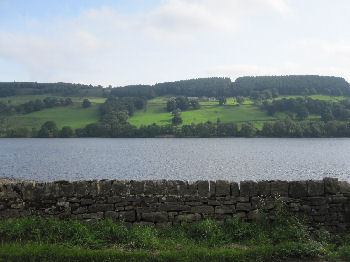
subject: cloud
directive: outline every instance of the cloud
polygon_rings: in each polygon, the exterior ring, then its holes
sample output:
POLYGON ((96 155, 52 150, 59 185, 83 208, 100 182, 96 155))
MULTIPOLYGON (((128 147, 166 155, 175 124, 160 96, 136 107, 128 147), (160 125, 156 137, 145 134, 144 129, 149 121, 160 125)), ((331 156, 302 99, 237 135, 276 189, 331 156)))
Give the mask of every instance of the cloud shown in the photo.
POLYGON ((268 12, 272 12, 282 16, 290 14, 292 10, 286 0, 222 0, 218 1, 210 0, 166 0, 162 5, 151 12, 147 15, 144 21, 145 27, 145 31, 158 38, 165 37, 172 39, 187 39, 195 37, 198 34, 204 34, 211 33, 218 34, 222 33, 229 34, 235 33, 242 29, 244 23, 253 18, 255 15, 268 12))
POLYGON ((350 57, 350 40, 328 41, 330 40, 318 39, 308 38, 306 39, 302 39, 298 41, 293 45, 295 49, 301 52, 310 54, 308 56, 317 56, 324 59, 333 59, 349 61, 350 57))

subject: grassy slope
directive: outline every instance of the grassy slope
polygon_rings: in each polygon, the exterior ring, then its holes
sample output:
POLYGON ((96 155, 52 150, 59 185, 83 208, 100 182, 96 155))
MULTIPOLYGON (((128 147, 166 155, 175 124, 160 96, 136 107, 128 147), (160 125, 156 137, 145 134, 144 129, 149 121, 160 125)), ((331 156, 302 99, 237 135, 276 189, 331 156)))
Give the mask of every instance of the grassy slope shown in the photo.
POLYGON ((61 128, 64 126, 69 126, 74 129, 83 127, 87 124, 97 122, 99 118, 97 105, 93 105, 89 108, 83 109, 85 108, 75 106, 61 107, 52 108, 28 114, 21 115, 17 115, 10 118, 11 126, 17 127, 24 126, 28 128, 34 127, 38 128, 45 122, 49 120, 55 121, 58 127, 61 128))
MULTIPOLYGON (((257 121, 271 121, 275 119, 275 117, 268 116, 265 112, 261 111, 257 106, 252 105, 252 101, 248 100, 239 106, 237 104, 233 98, 227 98, 227 104, 223 106, 219 106, 217 101, 204 102, 200 102, 202 108, 198 110, 191 110, 182 112, 183 124, 200 123, 208 121, 216 122, 218 118, 223 122, 257 121)), ((166 98, 157 98, 149 101, 146 112, 144 110, 135 112, 134 116, 129 119, 130 123, 137 126, 148 125, 155 123, 159 125, 165 125, 171 123, 172 114, 166 111, 166 98)))
MULTIPOLYGON (((50 120, 55 121, 58 127, 69 126, 75 129, 84 127, 88 124, 96 122, 99 120, 98 108, 98 104, 103 103, 106 99, 101 97, 69 97, 73 100, 73 105, 64 107, 56 107, 35 112, 28 114, 17 114, 7 118, 7 123, 10 128, 14 128, 25 127, 29 129, 35 128, 39 129, 43 123, 50 120), (85 109, 81 107, 81 103, 86 98, 93 104, 90 108, 85 109)), ((36 95, 16 96, 0 98, 0 101, 7 103, 9 99, 13 105, 22 104, 34 100, 39 99, 43 100, 47 97, 55 97, 49 94, 45 94, 43 95, 36 95)), ((58 98, 64 98, 66 97, 54 96, 58 98)))
MULTIPOLYGON (((31 128, 39 128, 46 121, 51 120, 55 121, 60 128, 66 125, 70 126, 74 129, 83 127, 87 124, 98 121, 98 104, 104 102, 106 98, 98 97, 87 97, 93 104, 91 108, 83 109, 80 105, 85 97, 71 97, 74 105, 67 107, 58 107, 28 114, 22 115, 15 115, 8 118, 8 125, 12 128, 24 127, 31 128)), ((200 123, 210 121, 215 122, 219 117, 222 122, 232 122, 253 121, 256 128, 262 128, 263 121, 273 121, 278 118, 283 119, 287 115, 283 113, 278 113, 273 117, 269 116, 254 105, 252 101, 248 99, 242 105, 238 106, 234 98, 227 98, 227 102, 225 106, 219 106, 217 101, 200 102, 202 107, 198 110, 182 111, 183 124, 200 123)), ((165 110, 166 104, 168 97, 158 97, 148 101, 148 105, 147 110, 137 111, 129 120, 130 123, 137 126, 154 124, 163 125, 171 123, 172 114, 165 110)), ((49 94, 37 95, 17 96, 0 98, 0 101, 6 102, 10 99, 12 104, 20 104, 33 100, 53 96, 49 94)), ((344 99, 344 97, 333 97, 322 95, 312 95, 311 98, 321 100, 338 101, 344 99)), ((283 96, 276 99, 289 98, 303 97, 301 96, 283 96)), ((308 117, 311 118, 320 118, 316 114, 308 117)))

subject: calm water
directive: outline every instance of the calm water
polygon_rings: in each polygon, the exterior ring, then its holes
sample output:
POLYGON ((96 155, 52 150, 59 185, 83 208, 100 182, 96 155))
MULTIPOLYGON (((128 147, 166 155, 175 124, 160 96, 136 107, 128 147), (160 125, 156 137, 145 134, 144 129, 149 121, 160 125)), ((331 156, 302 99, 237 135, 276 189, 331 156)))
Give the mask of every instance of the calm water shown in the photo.
POLYGON ((211 180, 224 179, 236 181, 247 180, 280 179, 285 180, 308 179, 321 179, 326 176, 333 177, 350 181, 350 139, 277 139, 212 138, 208 139, 0 139, 0 177, 38 180, 39 181, 94 179, 133 179, 137 180, 152 179, 211 180))

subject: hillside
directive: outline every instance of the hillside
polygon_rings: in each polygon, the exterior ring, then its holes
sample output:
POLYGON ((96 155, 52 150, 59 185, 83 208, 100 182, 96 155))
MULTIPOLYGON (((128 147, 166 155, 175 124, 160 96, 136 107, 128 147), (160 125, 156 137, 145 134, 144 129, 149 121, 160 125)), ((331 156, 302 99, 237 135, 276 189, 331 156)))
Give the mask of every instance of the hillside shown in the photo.
POLYGON ((129 86, 105 89, 100 86, 92 86, 63 83, 40 84, 36 83, 0 83, 0 136, 16 135, 16 130, 21 130, 20 134, 29 134, 32 129, 38 131, 46 121, 54 121, 59 131, 66 126, 70 127, 74 131, 79 128, 79 136, 151 136, 177 133, 180 127, 207 123, 211 125, 235 123, 239 129, 246 123, 255 128, 254 133, 263 131, 265 124, 274 124, 287 118, 293 121, 310 121, 318 125, 328 121, 348 121, 350 117, 350 103, 348 99, 350 92, 349 84, 343 78, 316 76, 298 76, 268 77, 263 77, 242 77, 233 82, 228 78, 205 78, 162 83, 150 86, 146 85, 129 86), (167 110, 167 103, 176 97, 182 97, 189 102, 196 99, 199 108, 190 108, 180 111, 181 122, 173 126, 174 112, 167 110), (87 98, 92 105, 86 108, 81 105, 87 98), (147 127, 155 124, 158 129, 149 131, 147 127), (115 131, 108 131, 104 128, 110 129, 115 131))

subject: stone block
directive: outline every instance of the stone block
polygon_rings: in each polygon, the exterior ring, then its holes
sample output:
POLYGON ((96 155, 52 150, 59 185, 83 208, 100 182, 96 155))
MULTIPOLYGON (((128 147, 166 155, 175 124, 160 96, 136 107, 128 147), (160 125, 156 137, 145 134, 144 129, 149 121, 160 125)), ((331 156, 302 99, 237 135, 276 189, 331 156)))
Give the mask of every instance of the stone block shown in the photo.
POLYGON ((73 214, 80 214, 87 213, 88 209, 87 210, 87 206, 83 206, 85 207, 79 207, 72 211, 73 214))
POLYGON ((290 184, 286 181, 274 180, 276 181, 271 181, 271 195, 274 196, 288 196, 289 185, 290 184))
POLYGON ((92 213, 102 212, 107 211, 113 211, 114 209, 114 205, 112 204, 92 204, 92 205, 88 207, 88 211, 92 213))
POLYGON ((307 182, 307 186, 308 196, 320 196, 324 195, 324 181, 320 180, 308 180, 307 182))
POLYGON ((230 191, 231 191, 230 187, 230 183, 228 181, 224 180, 217 180, 216 183, 215 195, 218 196, 229 196, 231 195, 230 191))
POLYGON ((131 181, 130 182, 130 194, 133 195, 140 195, 144 194, 145 188, 145 181, 137 181, 133 180, 131 181))
POLYGON ((192 196, 196 196, 198 195, 197 188, 197 183, 192 181, 189 181, 187 184, 187 189, 185 190, 185 194, 183 195, 192 196))
POLYGON ((148 180, 146 181, 145 182, 145 186, 144 193, 147 195, 166 195, 167 193, 167 185, 166 180, 148 180))
POLYGON ((118 180, 114 180, 113 182, 112 180, 111 193, 112 195, 123 196, 127 195, 130 183, 128 182, 130 181, 118 180))
POLYGON ((201 220, 201 215, 199 214, 181 214, 175 217, 175 222, 180 222, 178 223, 185 222, 192 222, 201 220))
POLYGON ((85 219, 95 219, 100 220, 98 219, 103 219, 103 212, 100 212, 96 213, 92 213, 82 214, 82 218, 85 219))
POLYGON ((257 184, 258 189, 257 192, 259 196, 270 196, 271 194, 271 186, 269 182, 267 181, 258 181, 258 186, 257 184))
POLYGON ((231 196, 236 197, 238 197, 240 194, 239 186, 238 183, 234 182, 231 182, 230 184, 231 196))
POLYGON ((104 217, 107 219, 117 220, 119 217, 119 216, 118 212, 112 211, 106 211, 104 217))
POLYGON ((257 182, 253 181, 249 180, 251 181, 244 181, 240 182, 240 196, 247 197, 257 196, 258 194, 258 186, 257 182))
POLYGON ((235 206, 233 205, 227 206, 227 205, 225 206, 216 206, 215 209, 215 214, 234 214, 235 212, 235 206))
POLYGON ((95 200, 88 198, 85 199, 84 197, 82 200, 81 198, 80 204, 83 206, 90 205, 96 202, 95 201, 95 200))
POLYGON ((306 197, 308 194, 308 189, 306 181, 293 181, 289 182, 289 197, 294 198, 306 197))
POLYGON ((324 178, 325 192, 327 194, 335 194, 339 192, 340 191, 340 187, 337 178, 324 178))
POLYGON ((143 213, 141 214, 142 218, 143 221, 157 223, 167 222, 168 220, 168 216, 167 212, 153 212, 149 213, 143 213))
POLYGON ((125 211, 119 212, 119 219, 126 222, 132 222, 136 221, 136 214, 134 210, 129 210, 131 211, 125 211))
POLYGON ((206 214, 210 214, 214 213, 214 207, 210 206, 202 205, 204 206, 195 206, 191 208, 191 212, 195 213, 206 214))
POLYGON ((250 211, 252 208, 251 203, 237 203, 236 208, 237 211, 250 211))
POLYGON ((182 204, 183 203, 170 202, 168 203, 163 203, 159 206, 159 210, 162 211, 186 211, 190 210, 190 206, 182 204))
POLYGON ((326 204, 328 201, 326 197, 308 197, 307 200, 308 201, 310 205, 314 206, 318 206, 326 204))
POLYGON ((83 196, 87 195, 87 181, 75 181, 73 182, 72 182, 75 195, 75 196, 79 197, 83 197, 83 196))
POLYGON ((208 197, 209 195, 209 181, 197 181, 198 195, 201 197, 208 197))
POLYGON ((341 193, 349 194, 350 192, 350 183, 349 183, 346 181, 340 181, 338 182, 339 184, 339 189, 341 193))
POLYGON ((176 180, 166 181, 167 187, 167 193, 170 195, 184 196, 187 190, 187 183, 186 181, 176 180))
POLYGON ((109 196, 111 194, 112 188, 112 182, 114 181, 110 180, 102 180, 98 182, 97 186, 98 190, 98 194, 104 196, 109 196))

